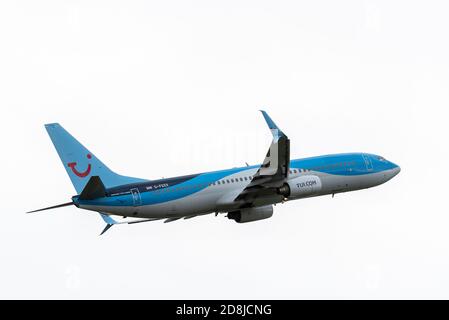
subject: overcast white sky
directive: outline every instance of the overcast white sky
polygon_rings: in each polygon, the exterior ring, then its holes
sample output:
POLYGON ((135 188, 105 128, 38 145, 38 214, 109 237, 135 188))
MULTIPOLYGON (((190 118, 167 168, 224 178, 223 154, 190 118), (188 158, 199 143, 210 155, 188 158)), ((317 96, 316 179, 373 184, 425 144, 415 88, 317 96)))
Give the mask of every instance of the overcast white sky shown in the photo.
POLYGON ((449 220, 447 202, 449 75, 449 6, 447 1, 58 1, 13 1, 0 2, 0 125, 1 146, 0 298, 146 298, 150 299, 281 298, 449 298, 449 220), (24 211, 69 201, 75 192, 42 125, 48 122, 59 122, 112 168, 123 174, 153 179, 258 163, 262 161, 272 138, 258 110, 264 107, 291 140, 291 158, 342 152, 371 152, 384 156, 403 167, 400 175, 381 187, 347 194, 296 201, 276 206, 273 219, 242 225, 212 215, 170 224, 154 223, 115 227, 103 237, 97 237, 104 226, 98 215, 71 207, 34 215, 25 215, 24 211))

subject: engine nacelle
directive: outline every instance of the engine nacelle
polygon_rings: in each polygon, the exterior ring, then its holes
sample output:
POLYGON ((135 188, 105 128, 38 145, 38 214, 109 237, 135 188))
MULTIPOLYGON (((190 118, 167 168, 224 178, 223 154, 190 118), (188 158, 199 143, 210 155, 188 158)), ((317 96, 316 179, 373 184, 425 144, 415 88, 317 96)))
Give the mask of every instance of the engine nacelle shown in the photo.
POLYGON ((239 223, 243 223, 256 221, 266 219, 272 217, 273 213, 273 208, 272 204, 267 206, 262 206, 253 208, 249 208, 241 209, 237 211, 229 212, 227 216, 230 219, 232 219, 239 223))
POLYGON ((322 189, 322 185, 321 181, 319 177, 314 175, 307 175, 305 176, 301 176, 294 179, 290 180, 286 183, 280 188, 279 187, 278 193, 289 199, 300 198, 310 196, 318 192, 322 189))

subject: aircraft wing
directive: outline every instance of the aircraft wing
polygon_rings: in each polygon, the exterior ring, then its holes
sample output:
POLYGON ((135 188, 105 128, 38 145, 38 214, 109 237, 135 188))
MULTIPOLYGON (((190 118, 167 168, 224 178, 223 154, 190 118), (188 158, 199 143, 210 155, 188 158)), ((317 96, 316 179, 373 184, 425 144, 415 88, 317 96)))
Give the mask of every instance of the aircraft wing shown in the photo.
POLYGON ((281 131, 265 111, 261 110, 263 116, 273 135, 273 139, 267 154, 262 164, 254 176, 250 184, 235 198, 234 202, 241 202, 245 205, 263 205, 266 203, 276 203, 283 199, 283 196, 277 194, 276 189, 282 186, 289 173, 290 157, 290 141, 286 135, 281 131))
POLYGON ((162 220, 163 220, 165 219, 164 223, 167 223, 179 220, 179 219, 183 219, 185 220, 193 218, 197 216, 198 215, 190 215, 181 217, 165 218, 148 218, 138 219, 130 221, 121 221, 119 222, 113 219, 110 215, 100 212, 99 213, 100 215, 106 224, 105 228, 103 230, 100 235, 101 236, 113 226, 115 225, 126 224, 130 224, 128 225, 147 222, 162 220))

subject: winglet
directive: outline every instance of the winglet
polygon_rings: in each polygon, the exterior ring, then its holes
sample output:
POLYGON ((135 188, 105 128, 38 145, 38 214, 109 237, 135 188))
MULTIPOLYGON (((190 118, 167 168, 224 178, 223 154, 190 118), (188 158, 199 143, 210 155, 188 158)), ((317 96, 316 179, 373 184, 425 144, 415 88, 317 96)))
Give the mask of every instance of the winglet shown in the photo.
POLYGON ((106 226, 101 233, 100 236, 104 234, 107 231, 114 225, 117 224, 117 221, 116 221, 111 217, 108 215, 104 215, 106 214, 99 213, 102 218, 106 223, 107 224, 106 226))
POLYGON ((284 134, 278 127, 275 123, 270 117, 265 110, 260 110, 266 122, 272 133, 275 138, 279 138, 279 137, 284 135, 284 134))

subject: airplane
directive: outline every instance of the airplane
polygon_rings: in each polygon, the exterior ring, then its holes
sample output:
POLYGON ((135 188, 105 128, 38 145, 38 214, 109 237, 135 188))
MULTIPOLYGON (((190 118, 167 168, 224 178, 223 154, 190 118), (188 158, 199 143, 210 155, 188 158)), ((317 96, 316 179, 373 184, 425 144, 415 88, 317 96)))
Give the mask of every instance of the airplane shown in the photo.
POLYGON ((253 222, 273 217, 273 205, 299 199, 342 193, 369 188, 383 184, 397 175, 401 170, 399 166, 381 156, 367 153, 345 153, 290 160, 290 141, 265 111, 260 110, 273 136, 268 152, 262 164, 156 180, 149 180, 119 175, 110 169, 71 135, 58 123, 45 124, 45 127, 77 193, 70 202, 29 212, 30 213, 71 206, 99 213, 106 225, 100 235, 102 235, 114 225, 123 224, 131 224, 161 220, 166 223, 213 213, 216 215, 224 213, 226 217, 240 223, 253 222), (117 221, 111 215, 135 218, 130 221, 125 219, 117 221))

